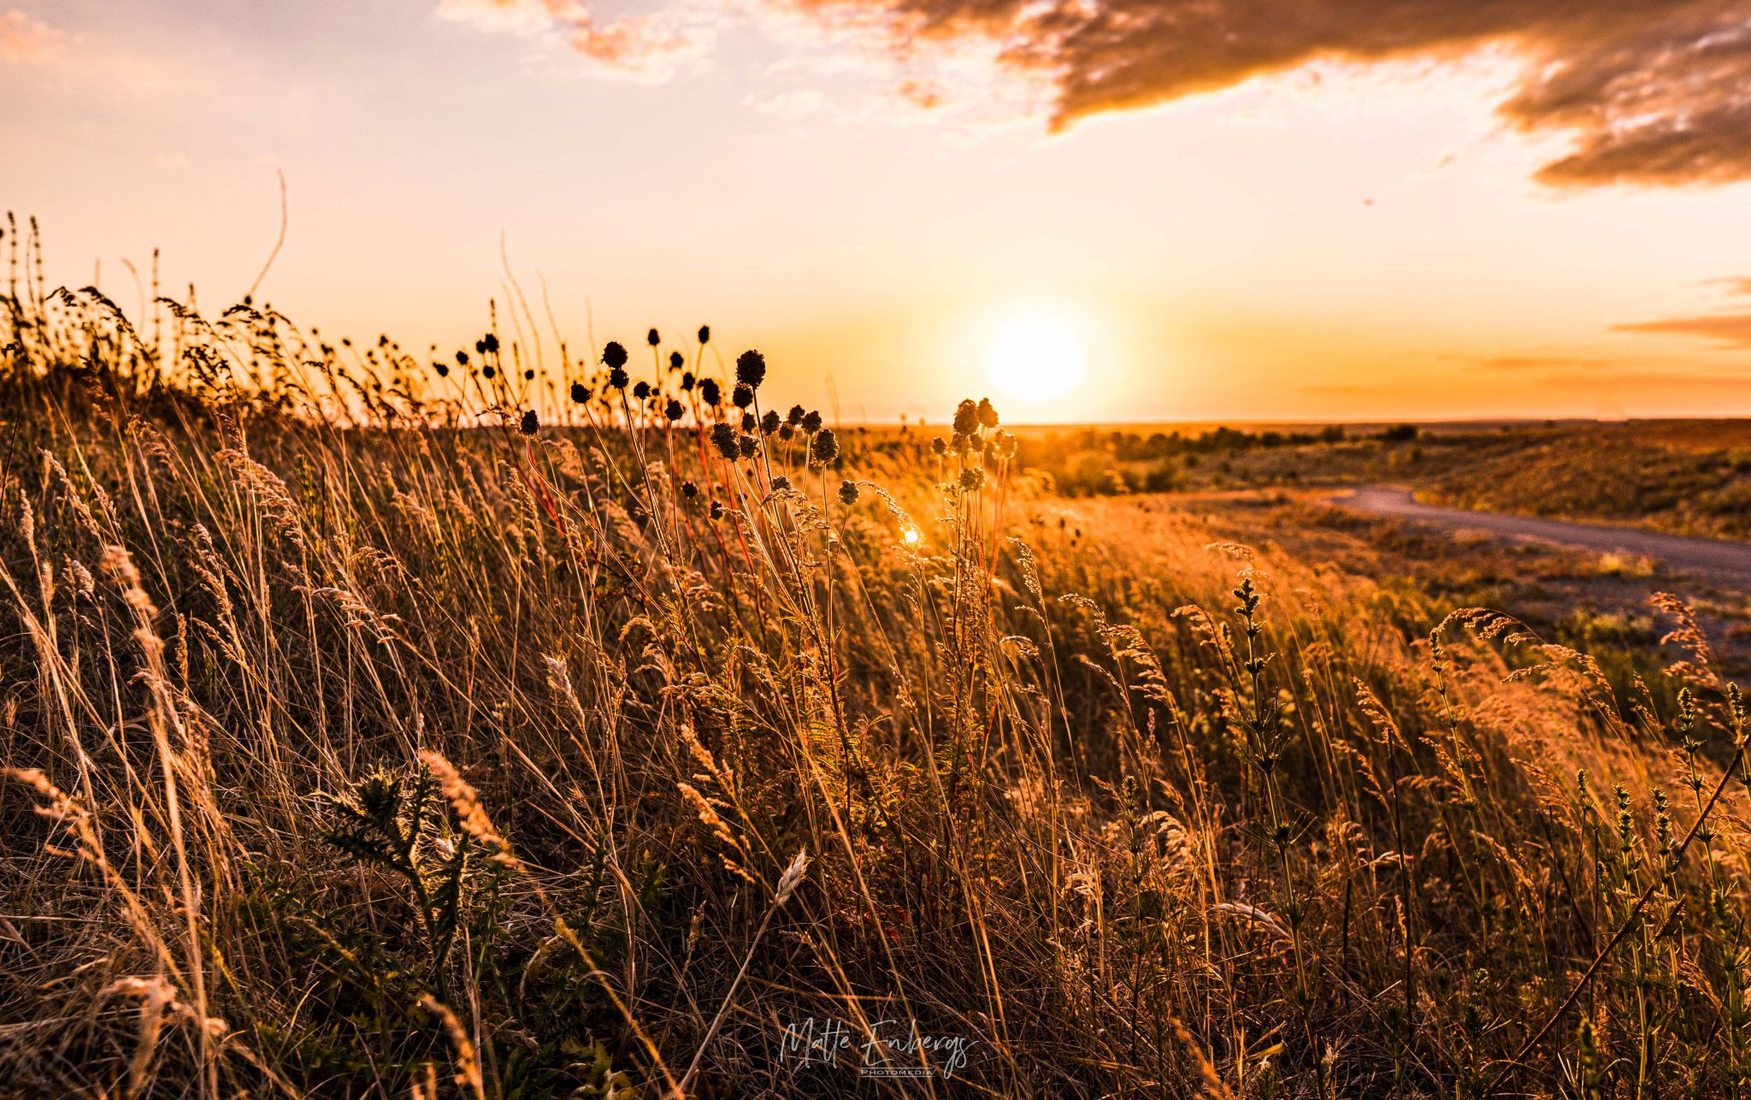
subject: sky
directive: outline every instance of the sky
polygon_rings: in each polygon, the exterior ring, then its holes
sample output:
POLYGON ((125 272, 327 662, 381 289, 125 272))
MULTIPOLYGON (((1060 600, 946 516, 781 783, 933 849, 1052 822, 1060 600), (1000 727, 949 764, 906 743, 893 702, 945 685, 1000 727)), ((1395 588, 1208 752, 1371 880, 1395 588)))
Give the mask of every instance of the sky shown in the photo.
POLYGON ((675 344, 707 322, 721 351, 761 348, 778 398, 823 406, 849 422, 945 416, 958 398, 989 393, 1014 422, 1751 415, 1751 3, 1746 0, 756 0, 583 3, 572 0, 0 0, 0 206, 41 220, 51 283, 98 284, 126 309, 143 301, 133 277, 159 248, 165 291, 216 312, 248 291, 276 241, 284 176, 288 236, 256 296, 327 336, 454 350, 485 332, 494 299, 506 334, 513 275, 553 357, 555 325, 577 354, 607 338, 636 342, 654 325, 675 344), (1008 378, 989 350, 1017 345, 1016 316, 1050 317, 1087 358, 1080 385, 1050 397, 1008 378))

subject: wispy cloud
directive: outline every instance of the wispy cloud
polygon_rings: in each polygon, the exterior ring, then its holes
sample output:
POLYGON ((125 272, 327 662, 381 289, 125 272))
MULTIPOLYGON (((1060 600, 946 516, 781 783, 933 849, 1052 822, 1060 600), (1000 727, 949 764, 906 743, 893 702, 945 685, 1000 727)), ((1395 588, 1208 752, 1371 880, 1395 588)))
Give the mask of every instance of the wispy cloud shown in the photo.
POLYGON ((1501 355, 1482 360, 1478 365, 1486 369, 1508 371, 1571 369, 1595 369, 1611 366, 1610 361, 1604 359, 1549 355, 1501 355))
POLYGON ((65 34, 17 9, 0 11, 0 63, 43 63, 55 60, 60 54, 66 42, 65 34))
POLYGON ((589 4, 580 0, 441 0, 439 16, 491 31, 513 33, 557 41, 576 52, 602 74, 659 81, 671 78, 683 63, 708 55, 715 48, 720 31, 733 19, 730 0, 694 0, 670 5, 645 14, 600 21, 589 4))
POLYGON ((1751 348, 1751 312, 1670 318, 1648 321, 1617 324, 1611 329, 1616 332, 1700 337, 1720 342, 1723 347, 1736 349, 1751 348))
MULTIPOLYGON (((1682 316, 1616 324, 1611 331, 1637 334, 1687 336, 1714 340, 1722 349, 1738 349, 1751 348, 1751 312, 1742 311, 1682 316)), ((1751 277, 1732 277, 1708 280, 1705 285, 1724 287, 1728 296, 1751 299, 1751 277)))

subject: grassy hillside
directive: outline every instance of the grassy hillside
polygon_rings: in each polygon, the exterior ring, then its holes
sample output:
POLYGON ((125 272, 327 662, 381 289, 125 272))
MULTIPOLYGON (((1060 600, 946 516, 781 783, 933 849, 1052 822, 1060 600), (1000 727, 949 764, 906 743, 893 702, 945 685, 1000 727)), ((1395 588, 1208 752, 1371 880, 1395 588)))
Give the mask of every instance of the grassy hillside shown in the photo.
POLYGON ((1394 482, 1412 485, 1427 499, 1461 507, 1642 526, 1683 535, 1722 538, 1751 537, 1751 425, 1740 421, 1646 421, 1609 424, 1575 422, 1274 428, 1032 429, 1022 434, 1022 457, 1029 465, 1049 473, 1059 491, 1077 495, 1394 482))
POLYGON ((589 363, 541 364, 503 335, 434 364, 395 347, 332 347, 246 305, 211 319, 178 308, 155 340, 92 295, 49 296, 25 286, 5 303, 0 372, 0 754, 0 1078, 23 1095, 697 1096, 870 1094, 1260 1096, 1736 1094, 1748 1076, 1745 714, 1675 601, 1661 611, 1690 655, 1649 691, 1481 610, 1446 616, 1415 586, 1244 548, 1183 510, 1105 506, 1072 517, 1017 461, 994 411, 964 405, 956 432, 877 438, 783 415, 785 366, 741 358, 710 401, 699 341, 592 351, 589 363), (734 404, 735 370, 749 383, 750 432, 734 404))

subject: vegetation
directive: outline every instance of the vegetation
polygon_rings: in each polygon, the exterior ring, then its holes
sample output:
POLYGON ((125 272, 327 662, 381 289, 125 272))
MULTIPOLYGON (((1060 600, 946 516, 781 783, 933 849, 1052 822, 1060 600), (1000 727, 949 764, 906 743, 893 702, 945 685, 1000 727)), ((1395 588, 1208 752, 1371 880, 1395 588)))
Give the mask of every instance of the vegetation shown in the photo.
POLYGON ((1682 602, 1657 605, 1684 657, 1650 686, 1487 610, 1440 614, 1422 591, 1234 544, 1182 509, 1135 509, 1071 523, 988 403, 964 402, 946 435, 846 432, 799 406, 783 414, 757 352, 721 365, 708 330, 677 346, 649 333, 648 360, 613 342, 582 364, 529 318, 444 360, 323 341, 247 301, 212 319, 168 301, 134 323, 96 292, 48 293, 16 233, 0 360, 0 685, 0 1079, 25 1094, 493 1097, 894 1093, 1209 1096, 1739 1095, 1751 1081, 1745 711, 1682 602))

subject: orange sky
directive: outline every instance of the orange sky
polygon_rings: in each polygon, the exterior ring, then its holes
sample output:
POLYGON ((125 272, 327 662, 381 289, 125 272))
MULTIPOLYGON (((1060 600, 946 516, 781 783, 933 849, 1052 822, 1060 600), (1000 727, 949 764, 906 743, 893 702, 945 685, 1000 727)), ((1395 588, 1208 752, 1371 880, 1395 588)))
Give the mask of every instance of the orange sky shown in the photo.
POLYGON ((779 388, 854 420, 944 414, 959 396, 992 392, 1013 419, 1229 419, 1751 414, 1751 44, 1740 0, 1471 0, 1233 0, 1227 5, 1174 0, 707 0, 587 6, 568 0, 372 0, 243 5, 222 0, 0 0, 0 204, 43 219, 52 282, 101 284, 125 308, 139 299, 122 259, 143 267, 158 245, 170 285, 197 284, 205 308, 240 296, 261 266, 278 228, 277 170, 290 186, 291 233, 261 296, 324 333, 455 348, 485 330, 487 299, 504 296, 500 241, 539 314, 542 289, 573 346, 658 328, 677 337, 708 321, 728 351, 760 346, 779 388), (998 319, 1023 306, 1060 316, 1087 348, 1087 382, 1061 400, 1003 399, 983 364, 998 319))

